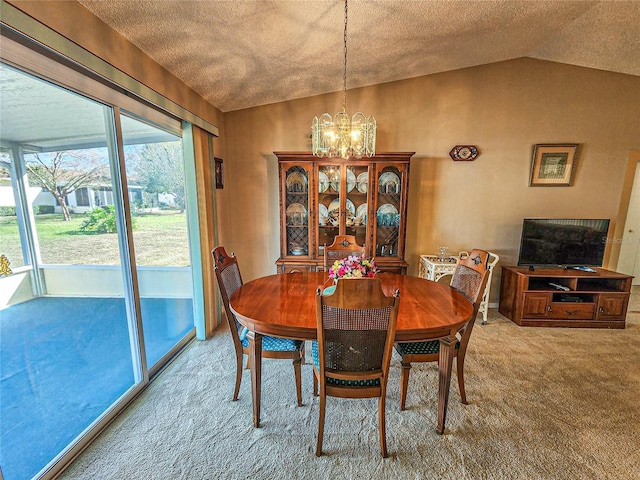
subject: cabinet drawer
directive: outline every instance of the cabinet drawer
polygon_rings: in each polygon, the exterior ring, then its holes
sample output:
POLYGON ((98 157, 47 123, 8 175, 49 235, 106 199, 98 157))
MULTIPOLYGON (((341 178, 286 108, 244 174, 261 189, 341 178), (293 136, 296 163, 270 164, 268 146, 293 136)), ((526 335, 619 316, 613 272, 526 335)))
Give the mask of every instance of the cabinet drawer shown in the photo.
POLYGON ((578 319, 580 320, 593 319, 595 310, 595 303, 582 303, 560 302, 554 302, 550 304, 551 308, 549 315, 555 319, 578 319))
POLYGON ((405 274, 406 272, 406 268, 402 267, 386 266, 382 266, 378 265, 378 271, 381 273, 386 273, 405 274))
POLYGON ((280 266, 280 273, 289 273, 299 271, 303 272, 310 271, 314 271, 314 266, 307 264, 284 264, 280 266))

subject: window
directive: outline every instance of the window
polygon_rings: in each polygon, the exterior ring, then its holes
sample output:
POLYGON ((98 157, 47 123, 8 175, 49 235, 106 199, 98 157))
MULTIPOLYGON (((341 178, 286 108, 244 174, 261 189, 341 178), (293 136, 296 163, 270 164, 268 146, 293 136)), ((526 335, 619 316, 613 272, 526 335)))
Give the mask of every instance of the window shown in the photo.
POLYGON ((90 206, 89 199, 89 195, 88 188, 84 187, 83 187, 76 190, 75 201, 76 199, 76 204, 77 206, 88 207, 90 206))

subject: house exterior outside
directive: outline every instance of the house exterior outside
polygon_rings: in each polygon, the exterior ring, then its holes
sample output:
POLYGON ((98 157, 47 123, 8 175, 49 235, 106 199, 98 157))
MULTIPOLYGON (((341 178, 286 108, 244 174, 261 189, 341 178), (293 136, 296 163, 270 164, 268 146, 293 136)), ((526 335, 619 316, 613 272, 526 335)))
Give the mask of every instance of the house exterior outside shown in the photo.
MULTIPOLYGON (((114 205, 113 198, 113 191, 110 185, 93 185, 79 188, 66 196, 67 205, 71 213, 76 213, 80 214, 89 212, 97 208, 114 205)), ((175 207, 176 203, 173 194, 155 194, 144 192, 142 186, 128 186, 129 194, 129 200, 132 206, 141 207, 146 206, 153 208, 163 206, 175 207)), ((50 192, 40 187, 29 187, 27 197, 31 206, 44 207, 52 207, 52 209, 41 209, 38 213, 61 213, 61 206, 50 192)), ((10 180, 4 178, 0 183, 0 207, 15 207, 15 201, 10 180)))

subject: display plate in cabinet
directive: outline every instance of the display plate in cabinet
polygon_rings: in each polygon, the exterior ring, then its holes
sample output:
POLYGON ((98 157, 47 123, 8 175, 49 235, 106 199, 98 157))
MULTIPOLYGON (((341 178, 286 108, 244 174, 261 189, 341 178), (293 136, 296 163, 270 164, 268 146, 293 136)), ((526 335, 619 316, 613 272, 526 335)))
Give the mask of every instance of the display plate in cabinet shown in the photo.
POLYGON ((302 204, 298 203, 293 203, 288 206, 286 210, 287 222, 291 225, 297 226, 306 224, 306 219, 307 213, 306 209, 302 204))
POLYGON ((366 217, 368 210, 367 203, 363 203, 365 204, 362 204, 357 208, 355 216, 355 220, 356 224, 359 224, 366 225, 366 217))
POLYGON ((363 193, 367 193, 368 185, 368 172, 363 172, 358 175, 356 181, 356 185, 358 192, 363 193))
POLYGON ((328 176, 323 172, 319 172, 318 178, 319 186, 319 193, 323 193, 327 191, 330 185, 330 182, 328 176))
POLYGON ((398 214, 398 210, 394 205, 390 204, 383 204, 378 208, 376 218, 377 216, 377 222, 379 226, 398 226, 399 218, 397 219, 398 214))
POLYGON ((356 184, 356 177, 353 171, 349 169, 347 169, 347 191, 350 192, 355 188, 356 184))
POLYGON ((379 181, 379 193, 399 193, 400 189, 400 179, 395 173, 391 172, 385 172, 380 176, 379 181))
MULTIPOLYGON (((329 215, 332 215, 334 211, 339 211, 339 207, 340 203, 339 199, 334 199, 329 205, 328 209, 329 213, 329 215)), ((347 199, 346 202, 346 207, 347 211, 352 215, 350 216, 355 216, 356 212, 355 206, 351 200, 347 199)))
POLYGON ((328 222, 329 212, 327 208, 324 204, 320 204, 319 207, 319 223, 320 225, 324 225, 328 222))
POLYGON ((287 192, 299 193, 303 193, 307 192, 307 179, 302 173, 298 172, 293 172, 287 176, 286 181, 286 186, 287 192))

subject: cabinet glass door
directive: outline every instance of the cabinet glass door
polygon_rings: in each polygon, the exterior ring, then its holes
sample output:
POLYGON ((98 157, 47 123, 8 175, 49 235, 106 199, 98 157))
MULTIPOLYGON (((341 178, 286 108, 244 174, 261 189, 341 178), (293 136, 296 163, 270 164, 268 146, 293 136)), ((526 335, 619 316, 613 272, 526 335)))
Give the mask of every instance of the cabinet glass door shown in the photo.
POLYGON ((317 254, 320 259, 324 254, 324 246, 332 244, 335 237, 340 234, 340 222, 342 217, 340 207, 340 191, 341 169, 340 165, 322 165, 318 167, 318 250, 317 254))
POLYGON ((366 243, 366 234, 369 215, 368 204, 368 193, 369 169, 367 165, 346 166, 346 218, 345 222, 346 228, 346 234, 355 236, 356 244, 364 246, 366 243))
POLYGON ((402 225, 404 219, 401 218, 402 206, 403 171, 395 166, 381 166, 377 171, 377 190, 375 193, 376 203, 375 254, 379 257, 398 257, 399 253, 398 249, 400 244, 400 225, 402 225))
POLYGON ((286 227, 286 255, 299 256, 309 256, 309 239, 310 241, 309 228, 309 172, 301 166, 292 166, 286 170, 285 179, 285 205, 286 227))

